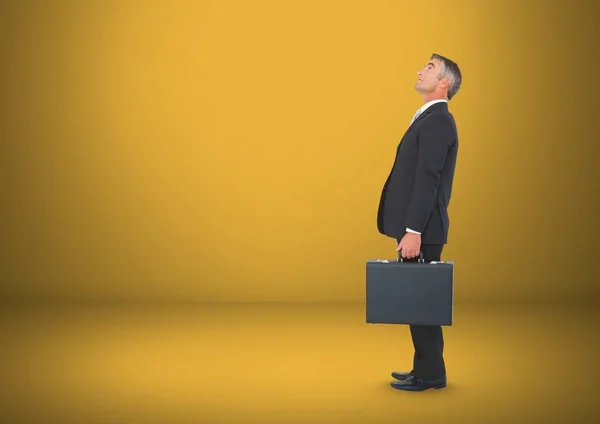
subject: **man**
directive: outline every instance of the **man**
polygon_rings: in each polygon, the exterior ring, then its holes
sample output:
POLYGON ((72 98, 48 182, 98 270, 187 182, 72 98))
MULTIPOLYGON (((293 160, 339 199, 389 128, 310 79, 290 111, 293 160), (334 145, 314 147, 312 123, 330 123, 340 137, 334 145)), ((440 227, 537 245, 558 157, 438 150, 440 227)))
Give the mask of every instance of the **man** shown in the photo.
MULTIPOLYGON (((440 261, 442 250, 448 239, 449 219, 447 210, 450 200, 458 147, 458 137, 454 118, 448 110, 448 103, 458 92, 462 79, 460 70, 456 63, 438 54, 433 54, 429 62, 419 71, 415 89, 422 97, 423 105, 416 113, 397 149, 395 161, 390 174, 383 188, 378 213, 378 229, 380 233, 396 239, 399 258, 411 261, 418 259, 421 251, 425 261, 440 261)), ((410 330, 414 348, 413 369, 409 372, 393 372, 391 376, 398 380, 391 383, 392 387, 402 390, 419 391, 431 388, 439 389, 446 386, 446 371, 443 356, 443 335, 441 326, 421 326, 411 325, 410 330)))

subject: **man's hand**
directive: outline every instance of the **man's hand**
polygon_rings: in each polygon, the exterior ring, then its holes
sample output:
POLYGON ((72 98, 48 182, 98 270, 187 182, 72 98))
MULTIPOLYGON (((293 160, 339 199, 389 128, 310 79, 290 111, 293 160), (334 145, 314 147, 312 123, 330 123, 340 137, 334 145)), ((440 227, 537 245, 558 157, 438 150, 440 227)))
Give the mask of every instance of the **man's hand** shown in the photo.
POLYGON ((408 232, 404 235, 397 247, 395 251, 401 251, 401 257, 408 259, 414 258, 419 256, 421 244, 421 235, 408 232))

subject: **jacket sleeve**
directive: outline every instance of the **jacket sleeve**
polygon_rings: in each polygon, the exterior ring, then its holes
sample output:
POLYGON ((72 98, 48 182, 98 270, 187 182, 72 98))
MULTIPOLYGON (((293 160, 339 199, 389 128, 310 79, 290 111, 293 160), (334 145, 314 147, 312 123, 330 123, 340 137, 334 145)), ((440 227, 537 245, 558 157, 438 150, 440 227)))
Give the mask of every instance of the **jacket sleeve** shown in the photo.
POLYGON ((426 224, 435 205, 440 181, 440 174, 445 164, 454 131, 451 120, 442 114, 429 117, 419 130, 418 139, 418 151, 416 172, 414 185, 406 219, 405 226, 420 233, 424 231, 426 224))

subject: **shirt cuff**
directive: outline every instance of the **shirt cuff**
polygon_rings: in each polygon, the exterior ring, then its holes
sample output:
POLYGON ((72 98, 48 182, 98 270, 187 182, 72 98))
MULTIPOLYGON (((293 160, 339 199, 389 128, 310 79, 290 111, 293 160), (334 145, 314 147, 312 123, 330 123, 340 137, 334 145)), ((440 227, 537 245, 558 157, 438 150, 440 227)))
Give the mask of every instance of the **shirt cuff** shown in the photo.
POLYGON ((422 234, 418 232, 410 229, 411 228, 406 228, 406 231, 410 233, 417 234, 422 234))

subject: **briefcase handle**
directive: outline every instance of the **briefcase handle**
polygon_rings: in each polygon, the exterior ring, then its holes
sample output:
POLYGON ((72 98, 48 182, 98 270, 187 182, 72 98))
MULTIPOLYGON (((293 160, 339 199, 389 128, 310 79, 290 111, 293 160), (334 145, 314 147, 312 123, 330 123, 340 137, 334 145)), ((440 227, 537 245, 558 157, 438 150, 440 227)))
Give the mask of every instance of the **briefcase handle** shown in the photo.
MULTIPOLYGON (((419 257, 418 262, 422 263, 426 262, 424 260, 424 256, 422 251, 419 251, 419 257)), ((404 260, 401 255, 401 251, 398 251, 398 262, 403 262, 404 260)))

